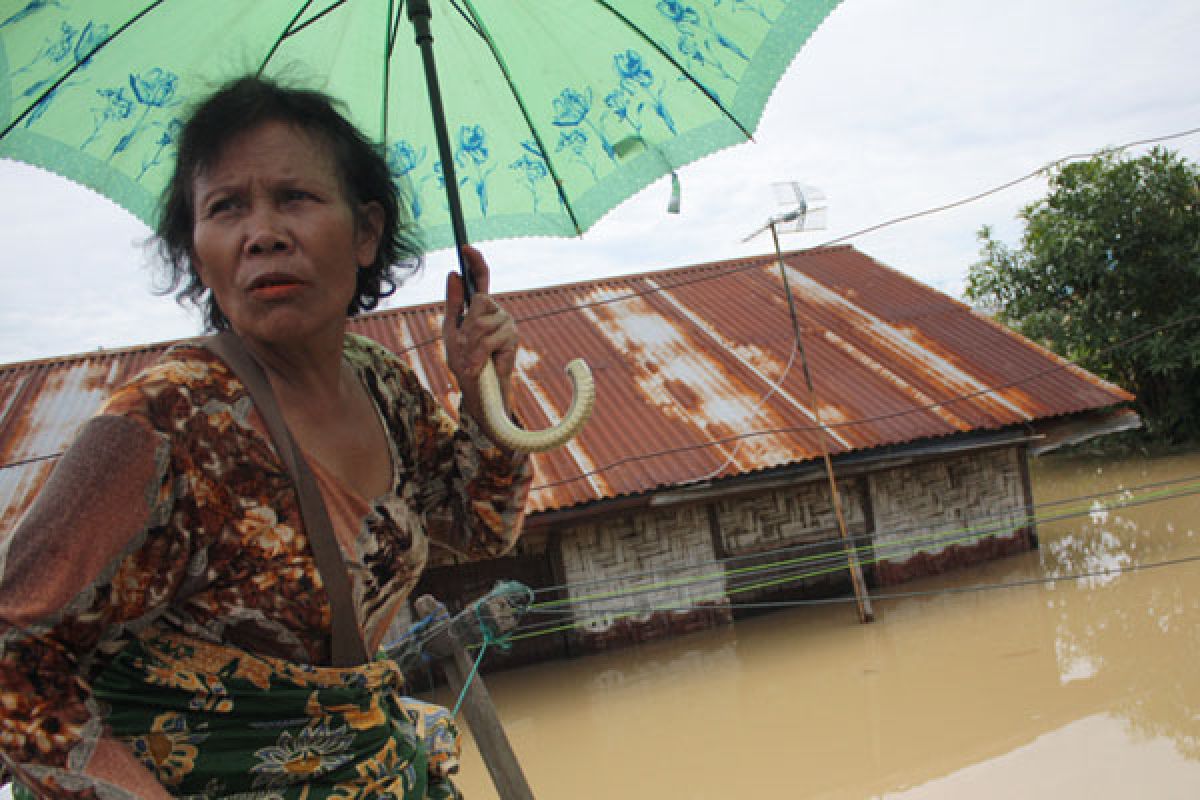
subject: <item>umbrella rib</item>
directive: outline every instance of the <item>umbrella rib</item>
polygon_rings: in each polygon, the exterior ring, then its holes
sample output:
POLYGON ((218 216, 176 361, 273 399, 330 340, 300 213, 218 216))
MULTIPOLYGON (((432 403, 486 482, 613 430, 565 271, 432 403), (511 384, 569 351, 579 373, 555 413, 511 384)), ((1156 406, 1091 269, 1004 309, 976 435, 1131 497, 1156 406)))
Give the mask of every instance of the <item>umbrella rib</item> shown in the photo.
POLYGON ((311 6, 314 0, 307 0, 276 39, 257 69, 256 76, 261 76, 269 63, 285 39, 303 29, 332 11, 345 0, 341 0, 330 6, 310 20, 297 28, 293 28, 296 22, 311 6))
POLYGON ((594 0, 596 4, 604 8, 642 38, 642 40, 656 50, 658 54, 671 63, 676 69, 683 76, 708 98, 744 135, 749 140, 753 140, 753 135, 742 124, 723 104, 720 99, 704 86, 666 50, 656 41, 621 12, 616 9, 606 0, 594 0))
POLYGON ((405 0, 399 0, 394 15, 390 23, 390 30, 387 45, 387 55, 389 59, 393 53, 401 22, 404 15, 404 10, 405 0))
POLYGON ((167 0, 156 0, 152 4, 148 5, 128 20, 116 31, 110 36, 98 44, 83 58, 78 60, 57 80, 38 96, 37 100, 32 103, 6 127, 0 133, 0 139, 6 136, 35 109, 51 95, 69 78, 91 60, 98 52, 148 14, 163 4, 167 0))
POLYGON ((280 38, 283 39, 300 32, 309 26, 315 23, 345 4, 347 0, 337 0, 325 9, 298 27, 293 28, 292 26, 295 22, 312 4, 312 0, 308 0, 304 7, 293 19, 291 23, 280 38))
POLYGON ((486 40, 486 36, 481 28, 466 10, 461 6, 457 0, 449 0, 449 4, 463 19, 466 24, 470 27, 482 38, 486 40))
POLYGON ((472 0, 465 0, 465 5, 477 23, 477 29, 501 72, 513 98, 519 109, 546 165, 551 175, 560 200, 568 215, 577 235, 582 235, 583 230, 565 192, 561 178, 550 159, 542 138, 535 127, 523 100, 514 83, 504 60, 498 52, 492 39, 486 30, 486 26, 479 17, 472 0))
POLYGON ((385 27, 384 34, 383 81, 381 104, 380 135, 380 145, 386 148, 387 142, 390 90, 390 75, 391 59, 399 26, 399 20, 403 14, 404 0, 388 0, 387 23, 385 27))

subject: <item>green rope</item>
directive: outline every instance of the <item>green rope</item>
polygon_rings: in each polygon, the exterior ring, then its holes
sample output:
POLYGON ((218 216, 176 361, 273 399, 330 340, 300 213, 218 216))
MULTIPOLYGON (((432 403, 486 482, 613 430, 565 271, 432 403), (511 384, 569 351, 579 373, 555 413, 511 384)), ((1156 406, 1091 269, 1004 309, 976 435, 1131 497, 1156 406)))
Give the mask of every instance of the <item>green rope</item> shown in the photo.
MULTIPOLYGON (((1107 504, 1075 504, 1067 511, 1052 515, 1024 517, 1019 526, 995 526, 980 533, 977 528, 970 527, 941 532, 938 537, 962 531, 963 535, 940 539, 937 543, 943 546, 965 542, 1024 526, 1030 522, 1043 523, 1096 512, 1108 511, 1195 494, 1200 487, 1200 483, 1189 483, 1182 486, 1148 492, 1140 496, 1107 504)), ((846 553, 864 551, 877 546, 871 545, 867 547, 839 549, 819 555, 787 560, 761 566, 742 568, 725 574, 746 573, 824 558, 838 557, 837 563, 823 568, 749 584, 692 598, 692 603, 724 599, 729 596, 838 572, 847 569, 844 561, 846 553)), ((663 610, 674 610, 674 607, 653 606, 598 616, 551 627, 511 634, 506 638, 515 641, 581 628, 592 620, 603 618, 618 621, 643 614, 663 610)), ((690 578, 650 584, 637 590, 641 592, 655 591, 697 581, 690 578)), ((630 592, 614 591, 566 601, 576 605, 584 600, 617 599, 630 592)), ((930 539, 929 535, 883 544, 884 548, 930 539)), ((890 555, 877 555, 861 562, 870 565, 886 560, 890 555)), ((564 601, 536 604, 531 610, 560 604, 564 601)))
POLYGON ((479 653, 473 664, 472 668, 466 679, 452 712, 452 717, 457 717, 468 690, 475 678, 482 661, 492 640, 490 630, 490 626, 482 625, 483 639, 482 643, 479 647, 479 653))
POLYGON ((457 717, 469 689, 476 676, 489 647, 494 644, 506 651, 511 648, 511 633, 498 636, 498 627, 487 603, 498 597, 504 597, 518 619, 526 612, 532 603, 533 592, 527 585, 514 581, 502 581, 497 583, 489 593, 471 604, 471 615, 462 615, 466 617, 473 616, 477 622, 481 640, 478 654, 460 692, 452 712, 452 717, 457 717))
MULTIPOLYGON (((725 568, 702 574, 645 584, 637 588, 637 593, 647 593, 747 575, 828 560, 832 557, 843 559, 849 555, 862 556, 859 560, 866 564, 875 564, 889 556, 878 556, 877 550, 916 547, 923 545, 947 546, 1010 531, 1015 528, 1054 520, 1062 516, 1116 510, 1135 503, 1135 501, 1118 501, 1108 504, 1094 504, 1091 500, 1068 506, 1067 510, 1051 516, 1026 515, 1023 510, 1014 510, 1013 516, 1020 518, 1015 525, 1002 522, 952 528, 879 542, 872 541, 852 548, 834 547, 825 552, 733 569, 725 568)), ((629 594, 628 590, 619 589, 531 604, 530 610, 540 612, 560 606, 577 606, 585 603, 620 598, 629 594)), ((1176 495, 1185 495, 1200 488, 1200 481, 1145 493, 1137 498, 1136 503, 1168 499, 1176 495)), ((834 566, 785 580, 819 576, 840 570, 844 566, 834 566)), ((837 545, 840 540, 830 539, 826 544, 837 545)), ((1127 490, 1115 489, 1111 493, 1116 494, 1127 490)))

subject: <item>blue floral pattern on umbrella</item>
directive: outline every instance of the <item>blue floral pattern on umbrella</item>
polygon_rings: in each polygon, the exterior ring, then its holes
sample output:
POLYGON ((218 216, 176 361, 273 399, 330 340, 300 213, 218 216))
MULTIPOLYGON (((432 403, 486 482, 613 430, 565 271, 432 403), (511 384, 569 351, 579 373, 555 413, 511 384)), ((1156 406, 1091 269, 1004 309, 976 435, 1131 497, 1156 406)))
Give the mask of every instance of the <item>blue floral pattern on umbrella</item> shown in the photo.
POLYGON ((120 138, 110 154, 109 159, 127 150, 131 143, 146 126, 150 114, 157 109, 161 109, 176 105, 180 102, 175 96, 178 77, 175 73, 160 67, 155 67, 143 73, 129 75, 129 84, 136 100, 142 107, 143 111, 142 115, 128 132, 120 138))
POLYGON ((400 139, 387 148, 386 159, 394 181, 404 189, 403 196, 408 198, 413 219, 419 221, 424 210, 422 192, 425 184, 435 176, 427 174, 418 180, 413 178, 413 173, 425 162, 427 155, 427 148, 423 146, 414 146, 408 139, 400 139))
POLYGON ((26 119, 27 128, 38 120, 50 106, 58 92, 80 83, 78 79, 54 86, 53 74, 69 60, 77 76, 82 69, 88 66, 90 58, 98 45, 108 37, 108 26, 88 21, 81 30, 63 21, 59 39, 48 40, 46 47, 37 54, 33 60, 13 73, 14 77, 28 73, 37 73, 39 67, 51 73, 51 77, 35 78, 32 83, 20 92, 20 97, 31 98, 46 92, 26 119))
POLYGON ((481 125, 465 125, 460 127, 457 148, 455 155, 456 164, 460 170, 470 170, 470 174, 464 176, 459 180, 460 186, 470 185, 476 194, 481 215, 486 216, 488 212, 487 179, 496 168, 486 166, 491 154, 486 143, 486 133, 481 125))
POLYGON ((549 177, 549 170, 546 164, 545 157, 534 141, 525 140, 522 144, 522 152, 519 158, 509 164, 509 168, 521 174, 527 183, 531 197, 532 209, 535 213, 539 211, 538 187, 540 183, 549 177))
MULTIPOLYGON (((837 0, 545 0, 535 2, 433 0, 434 32, 454 66, 443 74, 451 152, 465 205, 465 229, 473 241, 522 235, 570 235, 585 230, 607 211, 640 188, 717 149, 745 140, 783 69, 837 0)), ((401 4, 272 2, 134 3, 87 0, 9 0, 0 14, 0 63, 8 66, 0 92, 0 155, 42 165, 102 192, 147 222, 153 219, 174 149, 183 106, 233 76, 249 70, 327 91, 345 101, 352 117, 370 136, 381 136, 391 172, 432 249, 452 242, 443 170, 426 113, 419 55, 394 36, 404 21, 401 4), (390 69, 381 71, 372 31, 388 29, 396 40, 390 69), (387 100, 365 75, 391 75, 387 100), (394 17, 378 19, 390 7, 394 17)))

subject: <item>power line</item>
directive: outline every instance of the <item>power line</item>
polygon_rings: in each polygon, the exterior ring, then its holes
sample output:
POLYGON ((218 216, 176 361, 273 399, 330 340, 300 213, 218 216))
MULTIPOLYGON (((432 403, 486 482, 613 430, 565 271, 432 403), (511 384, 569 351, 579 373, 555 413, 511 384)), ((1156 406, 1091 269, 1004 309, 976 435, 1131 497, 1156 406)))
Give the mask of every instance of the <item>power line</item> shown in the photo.
MULTIPOLYGON (((1060 164, 1118 152, 1135 147, 1182 138, 1200 133, 1200 126, 1169 134, 1137 140, 1087 153, 1063 156, 1023 175, 965 198, 938 206, 892 218, 826 241, 810 249, 827 247, 898 224, 963 206, 1006 190, 1047 172, 1060 164)), ((757 256, 755 262, 673 281, 666 285, 657 285, 631 290, 618 296, 549 309, 517 318, 516 322, 525 322, 610 304, 711 280, 718 280, 732 274, 762 268, 766 265, 757 261, 757 256)), ((399 351, 404 352, 425 347, 441 340, 440 333, 399 351)))
MULTIPOLYGON (((627 610, 610 608, 583 619, 575 618, 577 608, 604 600, 617 600, 718 581, 720 572, 702 576, 690 584, 686 580, 653 584, 631 590, 560 601, 566 607, 553 611, 544 611, 556 603, 536 603, 530 609, 531 614, 558 614, 560 618, 524 626, 521 631, 528 634, 532 631, 549 633, 586 625, 592 622, 622 618, 658 611, 685 610, 675 606, 643 605, 627 610), (560 624, 560 620, 573 618, 570 623, 560 624)), ((1119 502, 1107 508, 1086 507, 1057 514, 1025 519, 1016 524, 984 530, 963 529, 970 533, 928 543, 924 546, 944 547, 951 544, 971 541, 1006 530, 1015 530, 1031 523, 1042 524, 1091 514, 1103 510, 1107 511, 1155 503, 1200 494, 1200 484, 1193 484, 1176 491, 1160 492, 1150 496, 1119 502)), ((803 571, 788 573, 782 577, 737 584, 698 598, 691 598, 693 603, 708 600, 725 600, 730 596, 750 591, 776 587, 837 573, 848 569, 844 549, 829 553, 803 571)), ((886 542, 883 547, 858 549, 875 551, 863 563, 876 564, 895 555, 888 547, 905 554, 913 551, 910 545, 886 542)), ((748 577, 754 568, 767 575, 785 571, 786 566, 812 559, 794 559, 742 570, 738 577, 748 577)))
MULTIPOLYGON (((1006 388, 1010 388, 1057 371, 1074 368, 1073 364, 1066 362, 1009 382, 948 398, 939 401, 886 414, 822 425, 794 426, 753 431, 703 443, 630 456, 578 475, 535 486, 534 490, 544 489, 582 480, 626 463, 711 447, 752 437, 785 433, 796 433, 851 427, 929 411, 1006 388)), ((1200 133, 1200 126, 1174 133, 1142 139, 1084 154, 1073 154, 1056 159, 1024 175, 961 200, 891 219, 827 241, 816 247, 827 247, 896 224, 962 206, 1012 187, 1046 172, 1063 163, 1090 158, 1148 144, 1159 143, 1200 133)), ((632 290, 618 296, 546 310, 516 318, 519 323, 618 302, 706 281, 722 279, 726 276, 769 266, 756 260, 752 263, 672 281, 660 278, 645 288, 632 290)), ((1194 315, 1149 330, 1101 349, 1101 354, 1154 334, 1200 319, 1200 315, 1194 315)), ((0 464, 1 470, 59 458, 64 453, 58 452, 0 464)), ((441 334, 435 335, 397 351, 402 354, 429 346, 441 340, 441 334)), ((825 332, 812 329, 810 333, 825 332)))
MULTIPOLYGON (((542 490, 579 481, 629 463, 667 456, 721 445, 735 440, 787 433, 819 432, 826 430, 852 428, 856 426, 885 421, 941 408, 998 391, 1015 387, 1063 370, 1078 369, 1076 365, 1065 361, 1007 382, 952 396, 948 398, 922 405, 914 405, 888 413, 820 425, 809 424, 756 430, 701 442, 621 457, 601 466, 568 477, 532 486, 531 490, 542 490)), ((1199 314, 1149 329, 1097 351, 1098 356, 1152 335, 1200 320, 1199 314)))
MULTIPOLYGON (((1151 482, 1038 503, 1027 508, 1034 513, 1032 517, 1027 514, 1025 509, 1001 511, 976 517, 976 525, 930 530, 930 526, 920 525, 892 528, 881 533, 896 541, 903 541, 909 545, 925 543, 931 539, 958 536, 972 531, 989 530, 987 522, 1003 523, 1019 515, 1022 524, 1049 522, 1080 515, 1082 504, 1111 496, 1139 492, 1148 492, 1153 498, 1170 499, 1169 495, 1182 492, 1200 481, 1200 473, 1178 478, 1151 482), (1041 517, 1037 513, 1062 506, 1079 507, 1041 517)), ((535 589, 535 595, 557 594, 567 589, 577 590, 620 582, 628 583, 647 578, 657 578, 675 570, 686 571, 717 566, 722 567, 762 558, 761 552, 698 561, 676 567, 650 569, 590 580, 548 586, 535 589)), ((787 558, 810 552, 826 550, 833 538, 776 548, 771 551, 773 556, 787 558)), ((859 553, 871 548, 856 544, 860 542, 872 543, 881 532, 867 532, 852 535, 850 541, 855 544, 859 553)), ((1120 508, 1130 504, 1113 503, 1112 508, 1120 508)), ((1086 513, 1096 510, 1095 506, 1087 506, 1086 513)), ((535 605, 545 606, 553 603, 543 602, 535 605)), ((837 552, 841 554, 845 549, 839 548, 837 552)))

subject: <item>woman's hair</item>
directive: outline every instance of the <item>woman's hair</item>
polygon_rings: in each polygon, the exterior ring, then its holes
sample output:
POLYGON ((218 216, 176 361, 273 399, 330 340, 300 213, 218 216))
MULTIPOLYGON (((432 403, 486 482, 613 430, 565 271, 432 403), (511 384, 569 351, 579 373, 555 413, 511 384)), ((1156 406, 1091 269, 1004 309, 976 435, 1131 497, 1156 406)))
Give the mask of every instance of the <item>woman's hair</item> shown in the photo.
POLYGON ((195 216, 194 189, 196 177, 215 166, 231 140, 268 122, 283 122, 304 131, 329 148, 344 192, 354 214, 356 224, 362 224, 360 204, 375 202, 383 209, 383 223, 377 256, 369 266, 358 269, 356 292, 347 310, 347 316, 375 308, 382 298, 392 295, 401 280, 421 268, 422 247, 407 205, 402 201, 380 148, 372 144, 336 109, 334 99, 318 91, 284 87, 266 78, 246 76, 227 83, 199 104, 182 126, 173 175, 162 196, 156 235, 164 266, 163 293, 175 292, 177 302, 193 304, 203 310, 209 330, 229 329, 229 321, 203 282, 192 260, 195 216))

